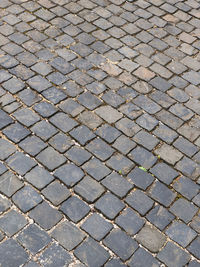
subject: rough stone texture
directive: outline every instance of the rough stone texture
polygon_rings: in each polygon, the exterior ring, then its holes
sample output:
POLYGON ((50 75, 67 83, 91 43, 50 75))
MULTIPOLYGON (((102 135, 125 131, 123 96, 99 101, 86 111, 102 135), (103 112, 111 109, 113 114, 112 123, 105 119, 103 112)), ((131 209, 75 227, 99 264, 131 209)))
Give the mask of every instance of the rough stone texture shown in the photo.
POLYGON ((200 51, 200 30, 199 15, 200 5, 198 0, 57 0, 0 0, 0 202, 0 267, 72 266, 76 267, 161 266, 199 266, 200 202, 200 51))
POLYGON ((166 237, 155 228, 147 225, 137 234, 136 240, 148 249, 153 252, 158 252, 164 244, 166 240, 166 237))

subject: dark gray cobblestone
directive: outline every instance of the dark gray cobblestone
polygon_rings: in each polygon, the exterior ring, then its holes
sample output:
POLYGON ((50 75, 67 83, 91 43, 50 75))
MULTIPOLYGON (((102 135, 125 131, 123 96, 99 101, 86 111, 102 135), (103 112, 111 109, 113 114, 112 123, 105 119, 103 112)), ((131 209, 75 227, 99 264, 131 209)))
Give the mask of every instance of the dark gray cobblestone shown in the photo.
POLYGON ((102 267, 143 266, 189 267, 200 266, 200 217, 199 213, 200 203, 200 34, 199 12, 200 4, 197 0, 11 0, 0 0, 0 226, 0 267, 36 267, 40 266, 57 267, 102 267))

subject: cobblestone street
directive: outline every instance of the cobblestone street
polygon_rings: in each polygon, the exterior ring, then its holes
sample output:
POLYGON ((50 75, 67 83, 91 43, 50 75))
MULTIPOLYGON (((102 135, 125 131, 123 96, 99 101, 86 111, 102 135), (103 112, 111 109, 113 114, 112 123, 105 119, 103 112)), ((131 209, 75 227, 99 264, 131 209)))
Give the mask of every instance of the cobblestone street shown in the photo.
POLYGON ((134 267, 200 267, 200 80, 200 0, 26 0, 0 0, 0 204, 0 267, 85 267, 121 267, 125 266, 134 267))

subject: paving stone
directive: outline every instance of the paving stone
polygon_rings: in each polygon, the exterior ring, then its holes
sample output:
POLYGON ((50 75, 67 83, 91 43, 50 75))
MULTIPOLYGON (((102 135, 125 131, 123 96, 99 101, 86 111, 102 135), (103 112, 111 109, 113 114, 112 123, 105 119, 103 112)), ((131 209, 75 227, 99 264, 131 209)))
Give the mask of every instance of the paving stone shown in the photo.
POLYGON ((47 145, 39 138, 35 136, 30 136, 23 140, 19 143, 19 147, 21 148, 27 153, 32 156, 36 156, 39 152, 45 148, 46 148, 47 145))
POLYGON ((121 176, 116 173, 113 172, 113 173, 106 177, 101 183, 112 192, 121 198, 122 198, 127 195, 127 193, 131 190, 133 186, 125 179, 121 177, 121 176))
POLYGON ((70 196, 70 191, 62 184, 57 181, 54 181, 42 190, 43 195, 56 206, 58 205, 65 200, 70 196))
POLYGON ((131 194, 127 196, 125 200, 128 204, 129 206, 133 208, 137 211, 142 215, 144 215, 152 208, 153 204, 154 203, 152 199, 151 199, 142 191, 138 189, 134 190, 136 191, 131 192, 131 194))
POLYGON ((139 188, 145 190, 153 183, 154 179, 154 177, 152 175, 137 167, 127 175, 128 179, 132 180, 130 181, 139 188))
MULTIPOLYGON (((0 193, 0 206, 1 218, 9 216, 11 204, 9 198, 13 198, 13 204, 20 208, 23 213, 36 211, 45 204, 49 207, 44 210, 51 220, 46 219, 43 226, 44 217, 37 215, 39 225, 43 227, 49 223, 56 229, 66 223, 70 226, 66 235, 61 228, 55 242, 43 248, 37 259, 27 258, 16 264, 11 259, 7 265, 44 266, 62 265, 91 266, 158 266, 162 265, 171 266, 198 266, 198 241, 189 240, 191 235, 175 229, 173 234, 186 239, 187 246, 192 246, 191 250, 185 250, 168 241, 167 246, 159 248, 158 255, 164 252, 163 259, 159 259, 147 246, 136 248, 125 261, 110 247, 101 246, 103 238, 109 235, 113 225, 105 219, 114 220, 116 231, 120 227, 125 235, 133 236, 139 232, 147 220, 161 231, 171 229, 175 221, 175 216, 179 219, 196 234, 200 232, 199 216, 197 210, 199 206, 200 165, 199 117, 200 113, 199 102, 200 66, 198 62, 200 45, 198 38, 200 24, 198 10, 200 6, 198 1, 168 1, 158 0, 142 1, 110 0, 109 5, 103 0, 85 0, 66 2, 65 0, 39 1, 2 0, 0 4, 2 20, 0 24, 0 83, 0 101, 2 106, 0 128, 4 137, 0 141, 0 193), (91 211, 82 217, 80 224, 65 222, 51 223, 56 216, 51 217, 54 211, 60 214, 59 207, 75 197, 81 201, 89 203, 91 211), (75 259, 70 257, 66 249, 78 251, 75 259), (89 225, 87 230, 80 231, 81 225, 88 221, 89 225), (32 191, 24 196, 20 193, 28 186, 32 191), (91 237, 80 245, 85 237, 84 231, 91 237), (29 205, 32 195, 39 198, 29 205), (31 206, 24 212, 21 206, 31 206), (36 166, 35 159, 44 166, 36 166), (20 195, 16 202, 14 198, 16 194, 20 195), (187 212, 183 212, 183 208, 188 207, 187 212), (43 196, 50 204, 43 201, 43 196), (127 197, 133 200, 128 203, 127 197), (27 165, 23 158, 29 161, 27 165)), ((9 236, 0 231, 0 240, 6 240, 9 236)))
POLYGON ((155 153, 158 155, 164 160, 170 164, 172 164, 173 165, 183 157, 182 153, 166 144, 163 144, 161 147, 155 150, 155 153))
POLYGON ((183 157, 183 159, 176 164, 176 168, 180 171, 187 176, 191 177, 191 179, 194 179, 199 176, 199 164, 198 164, 190 159, 191 158, 183 157))
POLYGON ((79 194, 79 195, 89 203, 91 203, 98 199, 104 192, 105 191, 103 187, 95 180, 88 176, 87 176, 83 178, 83 180, 78 183, 74 188, 75 193, 79 194))
POLYGON ((45 118, 47 118, 51 116, 57 112, 57 109, 51 104, 47 102, 41 102, 39 103, 34 105, 34 110, 40 115, 45 118))
POLYGON ((192 180, 186 177, 182 176, 183 177, 178 178, 173 185, 173 188, 178 192, 185 197, 190 200, 198 193, 199 187, 199 186, 195 184, 192 180))
POLYGON ((158 77, 154 78, 154 79, 150 81, 150 84, 157 89, 158 89, 163 92, 167 91, 172 85, 164 79, 159 77, 158 77))
POLYGON ((23 266, 28 267, 38 267, 39 265, 39 264, 33 261, 29 261, 28 263, 23 266))
MULTIPOLYGON (((117 108, 119 106, 123 103, 125 102, 124 99, 117 94, 111 91, 109 91, 105 93, 104 94, 102 97, 102 98, 105 102, 113 107, 117 108)), ((110 86, 108 86, 112 88, 114 87, 118 87, 118 86, 114 84, 112 80, 111 79, 112 87, 110 86)), ((120 84, 119 85, 120 87, 120 84)))
POLYGON ((193 231, 190 227, 183 223, 182 222, 174 221, 170 226, 165 232, 172 240, 176 242, 180 245, 185 248, 196 236, 197 235, 195 231, 193 231))
POLYGON ((185 101, 189 100, 189 97, 185 92, 178 88, 172 88, 172 89, 168 91, 168 94, 176 100, 182 103, 187 102, 185 101))
POLYGON ((98 181, 102 179, 106 176, 112 171, 104 165, 101 161, 95 158, 93 158, 82 166, 83 169, 90 175, 98 181))
POLYGON ((150 134, 142 130, 136 134, 133 138, 134 141, 139 144, 143 146, 149 150, 152 150, 159 142, 157 138, 150 134))
MULTIPOLYGON (((51 72, 52 70, 49 64, 47 64, 43 62, 39 62, 37 63, 33 66, 31 68, 32 70, 42 75, 43 76, 45 76, 51 72)), ((41 37, 42 39, 42 36, 41 37)))
POLYGON ((162 140, 168 144, 171 144, 178 136, 178 134, 174 131, 165 125, 161 124, 159 124, 159 126, 153 131, 153 135, 154 134, 162 140))
POLYGON ((25 175, 26 180, 34 186, 39 189, 41 189, 45 187, 47 185, 52 181, 54 180, 54 177, 47 171, 43 168, 39 166, 37 166, 34 168, 29 172, 25 175))
POLYGON ((60 85, 64 83, 67 80, 65 76, 59 72, 55 72, 51 73, 51 74, 47 76, 47 79, 51 82, 56 85, 60 85))
POLYGON ((167 111, 162 110, 161 112, 160 110, 160 112, 156 114, 156 118, 173 129, 175 130, 180 127, 183 123, 183 121, 177 117, 167 111))
POLYGON ((89 92, 87 92, 82 94, 78 97, 78 101, 84 106, 90 110, 92 110, 96 108, 101 105, 101 101, 95 96, 89 92))
POLYGON ((105 95, 101 98, 104 98, 105 102, 106 102, 110 103, 110 105, 118 107, 117 106, 124 102, 124 100, 114 92, 114 90, 119 89, 122 85, 123 87, 123 83, 119 80, 113 77, 107 77, 104 81, 105 85, 109 88, 112 89, 106 93, 103 94, 105 95), (109 101, 109 97, 110 95, 110 99, 109 101))
POLYGON ((104 214, 107 218, 112 219, 114 219, 125 206, 119 199, 112 194, 110 193, 106 193, 99 199, 98 200, 95 204, 95 208, 104 214))
POLYGON ((171 84, 172 84, 176 87, 181 89, 186 87, 188 84, 188 82, 180 77, 179 76, 175 76, 169 80, 171 84))
POLYGON ((165 235, 161 233, 154 227, 147 225, 144 227, 143 227, 141 231, 137 234, 136 239, 137 241, 147 248, 152 252, 158 252, 164 244, 166 240, 166 239, 165 235))
POLYGON ((155 208, 154 208, 150 211, 146 217, 149 221, 159 229, 162 231, 165 227, 169 225, 175 217, 174 215, 169 212, 168 211, 168 210, 163 207, 159 205, 156 205, 155 208))
POLYGON ((31 187, 32 186, 26 185, 28 186, 24 186, 21 190, 18 191, 13 195, 12 199, 17 206, 24 212, 26 212, 28 211, 40 203, 42 200, 41 196, 37 193, 38 192, 31 187))
POLYGON ((10 237, 17 233, 19 231, 27 224, 27 220, 25 219, 23 215, 14 210, 10 210, 9 212, 0 218, 0 227, 3 232, 10 237))
POLYGON ((200 206, 200 194, 196 195, 193 199, 193 202, 198 206, 200 206))
POLYGON ((105 266, 108 267, 115 267, 113 266, 118 267, 123 267, 127 265, 125 265, 118 259, 111 259, 111 260, 107 262, 105 266))
POLYGON ((121 133, 115 128, 107 124, 105 124, 100 127, 99 127, 95 133, 101 137, 103 139, 109 143, 112 143, 117 137, 121 135, 121 133))
POLYGON ((58 178, 65 184, 69 187, 71 187, 73 186, 83 178, 84 174, 82 170, 80 168, 73 164, 69 163, 62 166, 55 171, 54 175, 58 178))
POLYGON ((76 70, 72 72, 68 75, 70 79, 74 80, 78 85, 82 86, 86 86, 88 84, 93 82, 95 80, 86 74, 78 70, 76 70))
POLYGON ((51 117, 49 121, 56 127, 58 128, 65 133, 70 131, 71 130, 76 126, 79 124, 74 120, 72 119, 67 115, 61 112, 51 117))
POLYGON ((188 201, 184 199, 181 198, 179 199, 173 203, 173 204, 170 208, 170 212, 171 212, 176 215, 176 217, 180 218, 182 220, 186 223, 189 223, 195 215, 197 213, 198 209, 197 207, 188 201))
POLYGON ((30 224, 27 228, 22 231, 17 237, 17 241, 21 244, 27 249, 34 255, 40 251, 51 242, 51 239, 47 233, 34 224, 30 224))
POLYGON ((0 192, 7 196, 7 197, 11 197, 14 193, 22 187, 23 187, 23 182, 15 175, 12 172, 8 171, 1 175, 1 179, 0 181, 1 185, 0 192))
POLYGON ((76 128, 71 131, 70 130, 70 135, 75 139, 82 145, 84 145, 89 141, 95 137, 95 134, 91 133, 93 132, 91 131, 87 127, 83 125, 84 126, 80 126, 76 128))
POLYGON ((191 157, 198 151, 198 148, 186 139, 182 137, 179 137, 174 143, 173 145, 182 152, 188 156, 191 157))
POLYGON ((51 171, 58 167, 64 163, 65 163, 66 159, 65 157, 52 148, 50 147, 47 148, 41 152, 40 152, 36 158, 39 162, 40 162, 51 171))
POLYGON ((10 114, 15 111, 20 107, 21 107, 21 104, 17 102, 12 102, 14 103, 9 104, 4 107, 4 111, 5 111, 10 114))
POLYGON ((37 164, 35 161, 21 152, 16 152, 16 153, 9 157, 6 162, 10 168, 17 172, 19 175, 23 175, 25 174, 37 164))
POLYGON ((151 79, 155 77, 155 73, 151 71, 150 72, 147 68, 143 67, 139 67, 136 71, 133 72, 134 75, 141 79, 146 81, 150 81, 151 79))
POLYGON ((156 176, 160 181, 168 185, 180 174, 175 170, 171 168, 171 167, 164 163, 159 163, 154 166, 154 167, 150 169, 150 172, 156 176))
POLYGON ((51 137, 56 134, 58 130, 48 122, 44 120, 41 121, 37 123, 32 127, 31 126, 31 131, 34 133, 38 136, 45 141, 46 141, 51 137))
POLYGON ((190 255, 179 247, 173 243, 172 242, 168 242, 164 248, 158 253, 158 259, 165 263, 168 266, 174 266, 174 264, 177 266, 182 266, 186 264, 187 264, 190 259, 190 255))
POLYGON ((37 76, 33 76, 35 77, 31 78, 27 81, 30 87, 37 91, 37 92, 41 92, 50 87, 51 87, 51 83, 47 80, 41 76, 39 75, 37 76))
POLYGON ((26 263, 29 257, 28 253, 13 239, 9 239, 0 244, 0 262, 2 266, 4 265, 10 267, 17 267, 21 265, 26 263))
POLYGON ((131 151, 128 155, 130 158, 132 160, 141 166, 147 169, 151 168, 155 163, 156 163, 157 159, 152 153, 145 149, 141 147, 137 146, 136 148, 131 151))
POLYGON ((67 97, 65 93, 64 92, 60 90, 55 87, 52 87, 48 89, 43 91, 42 94, 46 99, 50 101, 54 104, 56 104, 63 100, 67 97))
POLYGON ((30 134, 30 131, 24 127, 20 124, 16 122, 16 123, 9 126, 4 129, 3 132, 9 139, 15 143, 18 143, 19 142, 30 134))
POLYGON ((32 210, 29 212, 29 216, 37 223, 39 224, 39 226, 46 230, 48 230, 52 228, 54 226, 61 220, 63 216, 55 209, 51 207, 48 203, 43 201, 42 203, 37 206, 32 210))
POLYGON ((137 242, 130 237, 124 232, 118 229, 114 229, 104 240, 103 243, 108 247, 124 261, 128 259, 134 252, 138 247, 138 246, 137 242))
POLYGON ((144 114, 137 119, 136 122, 138 124, 143 128, 149 131, 150 131, 159 123, 158 120, 148 114, 144 113, 146 114, 144 114))
POLYGON ((199 267, 200 264, 195 260, 191 261, 190 261, 188 265, 190 267, 199 267))
POLYGON ((101 124, 102 124, 103 121, 95 114, 89 111, 84 111, 84 112, 80 114, 78 118, 80 122, 81 122, 87 126, 88 127, 92 129, 98 128, 97 127, 101 124))
POLYGON ((105 160, 109 158, 114 152, 114 149, 113 149, 107 145, 104 141, 99 138, 97 138, 93 140, 86 146, 86 150, 87 149, 92 153, 98 158, 101 160, 105 160))
POLYGON ((186 106, 192 110, 199 115, 200 114, 199 105, 199 101, 196 99, 191 98, 186 104, 186 106))
POLYGON ((110 256, 108 252, 94 240, 90 238, 87 238, 83 243, 76 248, 74 252, 75 256, 88 266, 95 266, 99 267, 103 265, 108 260, 110 256))
POLYGON ((124 135, 121 135, 121 136, 117 138, 113 145, 114 148, 118 150, 123 154, 126 154, 132 150, 136 145, 133 141, 124 135))
POLYGON ((10 200, 5 197, 6 196, 0 195, 0 211, 1 213, 7 210, 11 207, 11 203, 10 200))
POLYGON ((141 95, 137 97, 133 100, 134 103, 143 109, 150 114, 154 114, 158 112, 161 109, 159 105, 158 105, 150 99, 148 97, 141 95))
POLYGON ((60 104, 59 105, 60 108, 65 112, 69 114, 73 117, 77 116, 80 113, 84 110, 84 107, 78 104, 78 103, 71 99, 68 99, 66 100, 60 104))
POLYGON ((27 106, 31 106, 35 103, 41 100, 41 97, 37 95, 34 91, 28 88, 26 89, 25 89, 20 92, 19 92, 18 96, 22 102, 26 104, 27 106))
POLYGON ((2 70, 0 72, 0 81, 1 83, 7 80, 10 80, 8 79, 12 77, 7 71, 3 70, 2 70))
POLYGON ((13 122, 13 119, 6 113, 2 110, 0 110, 0 129, 2 129, 7 126, 13 122))
POLYGON ((187 124, 185 124, 182 126, 177 130, 179 134, 183 135, 185 137, 190 141, 192 142, 193 141, 199 136, 199 134, 198 130, 194 127, 191 126, 187 124))
POLYGON ((15 98, 9 93, 7 93, 1 97, 1 105, 4 107, 15 102, 15 98))
POLYGON ((154 258, 151 254, 144 249, 143 248, 139 248, 134 254, 131 258, 128 263, 130 267, 136 266, 141 267, 145 265, 158 267, 160 264, 158 260, 154 258))
POLYGON ((122 212, 115 220, 116 224, 126 231, 129 235, 135 235, 143 226, 145 222, 143 218, 139 216, 136 212, 129 208, 128 208, 122 212))
MULTIPOLYGON (((7 55, 5 55, 1 57, 0 64, 1 66, 7 69, 14 67, 16 67, 19 63, 13 56, 7 55)), ((1 43, 9 42, 8 41, 8 40, 1 35, 1 43)))
MULTIPOLYGON (((106 86, 103 84, 98 82, 94 82, 92 83, 87 85, 86 88, 92 92, 93 94, 98 95, 105 91, 106 90, 106 86)), ((87 72, 89 73, 88 74, 95 78, 96 79, 98 80, 96 81, 100 81, 107 76, 106 75, 104 72, 103 72, 99 70, 100 71, 96 70, 91 70, 87 72)))
POLYGON ((175 193, 172 191, 166 186, 160 182, 158 181, 156 181, 151 187, 149 191, 149 195, 158 202, 166 207, 167 207, 173 202, 176 197, 176 193, 175 193))
POLYGON ((79 166, 83 164, 90 159, 92 155, 89 152, 82 148, 78 146, 74 146, 68 150, 65 154, 66 157, 77 165, 79 166))
POLYGON ((85 236, 86 235, 70 222, 66 221, 64 221, 55 228, 52 233, 52 237, 56 239, 60 245, 62 245, 65 249, 70 250, 74 249, 75 247, 81 243, 85 236))
POLYGON ((106 161, 107 166, 124 175, 128 173, 135 165, 134 163, 122 155, 122 154, 117 153, 111 157, 108 161, 106 161))
POLYGON ((192 70, 190 71, 189 71, 185 73, 182 75, 183 79, 184 79, 191 83, 195 85, 198 85, 199 83, 200 76, 199 73, 192 70))
POLYGON ((18 92, 22 90, 25 86, 25 84, 21 81, 20 80, 15 78, 12 78, 2 84, 3 87, 11 93, 13 94, 18 92))
POLYGON ((88 205, 84 202, 78 198, 74 196, 73 196, 69 198, 64 202, 63 202, 60 208, 61 211, 71 220, 76 223, 78 222, 82 219, 89 213, 90 209, 88 205))
POLYGON ((170 107, 169 111, 171 112, 178 117, 180 117, 182 120, 186 121, 190 119, 194 114, 192 111, 186 108, 181 104, 175 104, 175 105, 170 107))
POLYGON ((14 145, 6 140, 1 138, 0 141, 0 158, 1 160, 5 160, 7 158, 16 151, 16 149, 14 145))
POLYGON ((187 249, 190 251, 188 252, 190 252, 198 259, 200 259, 199 247, 200 241, 199 237, 197 237, 190 245, 187 249))
POLYGON ((110 231, 113 227, 111 223, 107 222, 103 217, 102 218, 99 214, 95 213, 88 218, 86 220, 82 225, 81 228, 85 231, 93 238, 98 241, 99 241, 105 237, 110 231))
POLYGON ((130 137, 131 137, 135 134, 140 130, 140 127, 133 121, 127 118, 123 118, 115 124, 118 129, 126 135, 130 137))
POLYGON ((7 171, 8 169, 4 164, 0 162, 0 175, 1 175, 7 171))
POLYGON ((57 150, 62 153, 69 149, 73 144, 73 142, 71 138, 62 133, 59 133, 55 135, 49 140, 49 144, 52 146, 57 150))
POLYGON ((109 123, 113 123, 120 119, 122 116, 123 115, 111 107, 109 106, 102 106, 104 107, 100 107, 95 110, 95 111, 97 114, 98 115, 103 119, 109 123))
POLYGON ((168 96, 167 94, 160 91, 156 91, 158 90, 155 91, 150 94, 151 99, 152 99, 160 105, 165 108, 167 108, 171 106, 171 105, 175 103, 175 100, 168 96))
POLYGON ((65 265, 69 265, 72 261, 72 259, 69 253, 61 247, 61 246, 54 243, 43 252, 42 253, 39 258, 40 263, 44 266, 54 267, 53 266, 61 267, 65 265))

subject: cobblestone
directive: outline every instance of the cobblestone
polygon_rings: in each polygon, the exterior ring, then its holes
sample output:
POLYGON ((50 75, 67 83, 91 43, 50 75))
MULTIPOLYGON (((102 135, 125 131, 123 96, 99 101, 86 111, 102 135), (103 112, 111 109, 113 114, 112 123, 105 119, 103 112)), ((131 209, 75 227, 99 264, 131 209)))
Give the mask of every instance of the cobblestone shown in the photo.
POLYGON ((0 266, 12 267, 61 266, 93 267, 142 266, 200 266, 199 245, 200 223, 199 217, 200 161, 200 134, 199 129, 200 101, 200 81, 199 2, 192 0, 147 0, 81 0, 77 1, 55 0, 1 0, 0 5, 1 20, 0 25, 0 131, 0 266))

